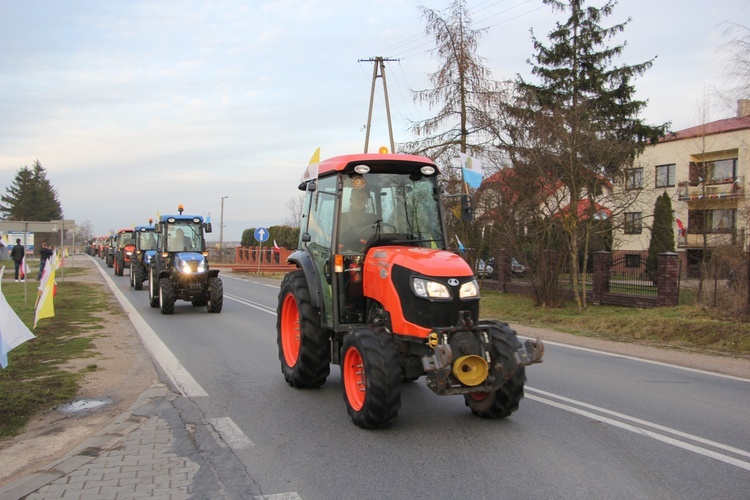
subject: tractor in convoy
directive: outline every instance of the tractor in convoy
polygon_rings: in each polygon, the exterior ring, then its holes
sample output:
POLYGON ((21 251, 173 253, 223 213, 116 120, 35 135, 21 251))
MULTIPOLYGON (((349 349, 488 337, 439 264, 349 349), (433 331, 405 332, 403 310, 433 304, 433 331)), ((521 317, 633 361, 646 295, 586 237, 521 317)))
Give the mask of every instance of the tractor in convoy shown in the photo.
MULTIPOLYGON (((155 230, 154 225, 136 226, 134 229, 134 235, 135 249, 130 261, 130 285, 137 290, 142 290, 144 281, 148 280, 148 271, 150 264, 159 248, 159 235, 155 230)), ((152 220, 148 221, 151 224, 152 220)))
POLYGON ((117 239, 118 235, 116 233, 103 238, 102 239, 100 245, 100 258, 105 260, 106 265, 111 269, 114 265, 114 261, 115 251, 117 243, 117 239))
POLYGON ((114 243, 113 253, 114 273, 118 276, 123 276, 125 268, 129 268, 131 257, 135 249, 134 234, 132 227, 118 230, 114 243))
POLYGON ((332 364, 340 365, 345 404, 352 421, 361 428, 382 428, 394 423, 401 406, 401 384, 425 376, 427 386, 438 395, 461 395, 474 415, 487 418, 504 418, 516 411, 524 394, 525 367, 542 360, 543 346, 540 340, 521 342, 513 329, 503 322, 479 319, 480 289, 471 267, 456 253, 449 250, 444 227, 437 165, 425 157, 394 154, 358 154, 331 158, 319 163, 317 177, 303 180, 298 189, 305 191, 299 246, 288 258, 298 269, 287 274, 281 283, 277 309, 277 344, 282 373, 289 385, 298 388, 314 388, 324 385, 332 364))
POLYGON ((159 239, 159 247, 148 267, 149 299, 151 307, 160 307, 162 314, 173 314, 176 300, 190 301, 193 306, 206 307, 209 313, 220 313, 223 306, 223 286, 218 269, 209 269, 208 256, 204 233, 211 233, 211 224, 198 215, 183 215, 183 205, 178 206, 179 215, 162 215, 155 225, 155 232, 159 239))

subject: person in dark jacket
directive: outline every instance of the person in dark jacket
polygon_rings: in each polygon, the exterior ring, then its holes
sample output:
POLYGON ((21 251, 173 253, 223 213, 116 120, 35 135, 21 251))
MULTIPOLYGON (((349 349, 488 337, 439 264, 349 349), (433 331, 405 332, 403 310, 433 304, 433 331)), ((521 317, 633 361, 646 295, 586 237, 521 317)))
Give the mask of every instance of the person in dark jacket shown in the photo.
POLYGON ((19 271, 21 267, 23 260, 25 252, 24 246, 20 244, 22 243, 19 237, 14 245, 11 250, 11 258, 15 264, 15 282, 19 282, 19 271))
POLYGON ((52 250, 46 242, 42 244, 40 252, 40 267, 38 276, 37 281, 41 280, 42 274, 43 274, 46 263, 53 254, 52 250))

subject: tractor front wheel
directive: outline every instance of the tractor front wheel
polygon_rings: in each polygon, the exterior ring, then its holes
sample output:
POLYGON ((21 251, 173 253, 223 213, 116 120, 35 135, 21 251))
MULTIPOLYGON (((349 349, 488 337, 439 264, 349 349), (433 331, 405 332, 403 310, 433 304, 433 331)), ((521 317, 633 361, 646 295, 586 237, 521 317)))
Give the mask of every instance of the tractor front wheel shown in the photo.
POLYGON ((216 277, 212 277, 207 280, 208 282, 206 294, 208 298, 206 306, 209 313, 221 313, 223 306, 223 284, 220 278, 216 277))
POLYGON ((139 262, 134 266, 131 261, 131 272, 133 284, 135 290, 142 290, 144 281, 146 277, 144 268, 139 262))
POLYGON ((159 303, 162 314, 174 314, 174 307, 176 300, 176 293, 174 283, 168 278, 163 278, 159 280, 159 303))
POLYGON ((324 384, 330 371, 329 341, 325 330, 321 327, 319 315, 313 310, 309 288, 303 271, 299 270, 285 275, 280 288, 277 313, 277 342, 282 372, 289 385, 300 388, 315 388, 324 384))
POLYGON ((526 379, 524 365, 518 365, 515 359, 515 352, 521 345, 514 330, 506 324, 498 322, 492 322, 488 325, 479 326, 487 326, 491 341, 491 356, 493 365, 499 364, 504 367, 504 371, 507 379, 503 385, 493 392, 483 392, 464 394, 465 403, 471 410, 474 415, 484 418, 506 418, 518 409, 520 401, 524 395, 524 386, 526 379))
POLYGON ((389 335, 383 329, 373 330, 364 326, 345 336, 342 349, 343 357, 341 367, 344 395, 348 413, 356 425, 362 428, 380 428, 390 426, 396 418, 401 404, 401 372, 397 351, 389 335))

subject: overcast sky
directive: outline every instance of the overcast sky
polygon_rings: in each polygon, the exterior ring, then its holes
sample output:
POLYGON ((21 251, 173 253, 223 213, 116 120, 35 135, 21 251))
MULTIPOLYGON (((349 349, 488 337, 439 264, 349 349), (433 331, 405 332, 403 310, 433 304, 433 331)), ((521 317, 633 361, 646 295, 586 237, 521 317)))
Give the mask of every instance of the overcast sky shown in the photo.
MULTIPOLYGON (((283 224, 289 217, 288 201, 297 195, 298 180, 315 149, 321 147, 321 158, 363 151, 373 65, 358 60, 378 56, 400 59, 385 66, 396 143, 409 140, 408 123, 429 117, 430 110, 414 105, 409 91, 428 88, 427 75, 437 67, 432 40, 424 36, 424 22, 415 0, 216 0, 105 1, 99 0, 0 0, 0 192, 5 193, 20 168, 39 160, 57 191, 66 219, 91 222, 97 234, 148 222, 148 217, 175 212, 181 202, 189 213, 211 216, 217 241, 222 196, 224 200, 224 241, 239 240, 245 228, 283 224)), ((673 131, 697 124, 700 98, 714 87, 721 87, 726 21, 750 24, 750 0, 621 0, 604 25, 632 18, 623 36, 628 44, 619 64, 636 64, 656 57, 653 68, 635 82, 639 98, 650 101, 643 117, 652 124, 671 122, 673 131)), ((468 0, 475 28, 488 27, 478 50, 497 80, 529 75, 528 61, 533 55, 529 30, 544 41, 554 22, 565 19, 538 0, 468 0)), ((378 81, 370 151, 388 143, 382 87, 378 81)), ((422 5, 442 11, 448 0, 423 0, 422 5)), ((710 119, 730 117, 734 110, 714 108, 710 119)))

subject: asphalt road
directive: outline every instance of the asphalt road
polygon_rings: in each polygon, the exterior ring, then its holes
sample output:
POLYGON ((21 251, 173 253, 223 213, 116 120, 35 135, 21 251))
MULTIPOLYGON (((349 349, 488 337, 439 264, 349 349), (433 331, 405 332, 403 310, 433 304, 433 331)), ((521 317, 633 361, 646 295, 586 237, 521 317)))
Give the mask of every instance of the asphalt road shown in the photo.
POLYGON ((186 302, 177 302, 174 315, 166 316, 148 305, 148 291, 130 289, 128 275, 117 277, 108 271, 124 296, 132 304, 131 317, 148 325, 158 339, 149 347, 174 384, 195 403, 220 432, 264 494, 295 494, 303 499, 436 498, 539 498, 748 499, 750 482, 750 381, 557 345, 547 346, 544 363, 527 368, 526 397, 511 418, 497 421, 474 418, 459 396, 437 397, 420 380, 403 386, 401 411, 393 428, 368 432, 353 425, 344 405, 339 368, 333 365, 327 383, 318 390, 300 390, 289 387, 281 374, 276 343, 276 283, 255 278, 223 275, 224 307, 222 314, 211 314, 186 302))

